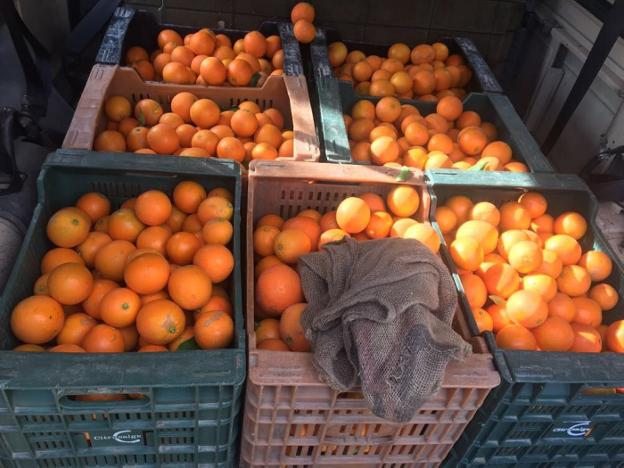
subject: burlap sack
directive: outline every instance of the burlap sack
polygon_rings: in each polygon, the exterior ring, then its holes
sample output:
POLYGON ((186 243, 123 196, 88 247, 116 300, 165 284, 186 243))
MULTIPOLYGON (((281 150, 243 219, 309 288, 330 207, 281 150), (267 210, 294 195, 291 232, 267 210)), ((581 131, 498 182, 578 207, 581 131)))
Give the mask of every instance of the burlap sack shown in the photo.
POLYGON ((336 390, 346 391, 360 385, 369 407, 374 414, 393 421, 404 422, 411 419, 424 400, 440 388, 447 363, 451 360, 464 360, 472 349, 450 326, 457 306, 456 290, 447 268, 431 251, 417 240, 392 238, 360 242, 348 238, 343 241, 325 246, 323 250, 300 258, 298 266, 307 303, 301 321, 312 347, 314 364, 323 380, 336 390))

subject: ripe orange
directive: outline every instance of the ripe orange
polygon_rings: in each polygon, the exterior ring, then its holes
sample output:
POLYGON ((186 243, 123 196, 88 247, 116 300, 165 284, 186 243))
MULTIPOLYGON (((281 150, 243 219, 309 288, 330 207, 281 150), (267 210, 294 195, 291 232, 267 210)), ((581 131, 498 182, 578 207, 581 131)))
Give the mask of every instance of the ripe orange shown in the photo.
MULTIPOLYGON (((233 86, 248 86, 254 73, 252 66, 247 61, 240 58, 236 58, 227 65, 227 78, 229 83, 233 86)), ((273 59, 275 61, 276 54, 273 59)))
POLYGON ((540 295, 532 291, 520 290, 512 294, 507 301, 506 310, 508 316, 511 321, 527 328, 534 328, 542 324, 548 316, 548 308, 545 302, 540 295))
POLYGON ((101 274, 102 278, 109 279, 115 281, 121 281, 123 278, 123 273, 128 255, 137 249, 132 243, 124 240, 114 240, 105 245, 97 251, 94 264, 95 270, 101 274))
POLYGON ((210 196, 201 202, 197 210, 197 214, 201 222, 205 223, 210 220, 216 218, 231 220, 233 213, 233 206, 231 202, 225 198, 220 196, 210 196))
POLYGON ((457 239, 452 242, 450 248, 450 254, 457 267, 463 270, 470 271, 475 271, 484 260, 484 252, 482 247, 477 241, 469 237, 460 239, 457 239))
POLYGON ((493 331, 493 321, 492 317, 488 313, 488 312, 481 308, 476 308, 478 309, 473 308, 472 313, 480 334, 486 331, 493 331))
POLYGON ((580 245, 573 237, 563 234, 555 235, 546 240, 544 248, 555 252, 561 260, 563 265, 574 265, 580 260, 582 253, 580 245))
POLYGON ((460 99, 455 96, 446 96, 438 101, 436 108, 436 112, 444 117, 447 121, 454 121, 462 114, 463 110, 463 105, 460 99))
POLYGON ((312 243, 305 231, 299 229, 287 228, 282 231, 275 237, 273 246, 275 255, 282 261, 286 263, 296 263, 299 257, 312 251, 312 243))
POLYGON ((618 292, 610 285, 605 283, 601 283, 592 287, 589 292, 589 297, 598 303, 603 311, 607 311, 613 309, 617 305, 619 298, 618 292))
POLYGON ((189 112, 190 118, 194 124, 201 128, 207 129, 217 124, 220 117, 220 110, 218 105, 213 100, 204 98, 195 101, 191 106, 189 112))
POLYGON ((565 212, 556 218, 554 224, 554 232, 557 234, 566 234, 577 240, 581 239, 584 235, 587 229, 587 223, 584 217, 578 213, 574 212, 565 212))
POLYGON ((180 231, 186 216, 184 213, 175 207, 173 207, 171 214, 169 218, 165 224, 170 229, 172 233, 176 233, 180 231))
POLYGON ((149 190, 138 196, 134 207, 134 211, 138 219, 143 223, 149 226, 156 226, 165 223, 171 214, 172 206, 168 196, 163 192, 156 190, 149 190))
POLYGON ((60 247, 64 247, 68 248, 77 246, 87 238, 91 227, 91 220, 87 214, 79 208, 72 207, 68 207, 59 210, 52 215, 48 222, 46 229, 47 235, 51 242, 60 247))
POLYGON ((591 299, 584 297, 576 297, 572 298, 576 309, 576 313, 573 322, 591 326, 595 328, 601 324, 602 320, 602 312, 598 303, 591 299))
POLYGON ((387 212, 383 211, 375 211, 371 213, 370 221, 365 230, 366 235, 371 239, 378 239, 388 237, 392 226, 394 222, 391 216, 387 212))
POLYGON ((318 243, 321 233, 321 229, 319 225, 316 221, 309 217, 299 214, 299 215, 286 221, 283 225, 282 230, 297 229, 305 233, 309 238, 311 247, 311 251, 317 251, 318 243))
POLYGON ((94 223, 99 219, 109 214, 110 212, 110 202, 106 196, 97 192, 90 192, 81 196, 76 203, 76 207, 78 208, 88 215, 92 222, 94 223))
POLYGON ((170 229, 165 225, 160 226, 150 226, 142 231, 137 238, 136 243, 137 248, 142 249, 152 249, 164 255, 166 243, 169 238, 172 234, 170 229))
POLYGON ((193 258, 193 263, 202 269, 208 276, 213 283, 219 283, 227 279, 230 275, 234 268, 234 258, 230 250, 226 247, 222 245, 205 245, 196 252, 193 258))
POLYGON ((370 221, 371 214, 370 209, 365 201, 357 197, 349 197, 340 202, 336 211, 336 222, 341 229, 348 233, 355 233, 363 231, 366 228, 370 221))
POLYGON ((502 205, 499 210, 501 216, 500 229, 504 231, 515 229, 521 229, 519 230, 529 229, 531 222, 530 214, 519 202, 507 202, 502 205))
POLYGON ((532 331, 541 350, 546 351, 564 352, 569 350, 572 346, 575 340, 575 333, 571 325, 565 319, 550 316, 541 325, 533 329, 532 331))
POLYGON ((458 135, 457 142, 461 150, 468 155, 478 155, 482 153, 487 144, 487 137, 481 127, 471 126, 463 129, 458 135))
POLYGON ((468 220, 470 216, 471 211, 474 205, 472 201, 468 197, 460 195, 458 195, 450 198, 445 202, 445 206, 451 209, 455 214, 457 218, 458 223, 461 224, 468 220))
POLYGON ((395 139, 389 136, 382 136, 375 139, 371 144, 370 148, 372 161, 377 165, 383 165, 387 163, 396 161, 399 158, 401 150, 399 145, 395 140, 395 139))
POLYGON ((93 290, 93 277, 90 271, 83 265, 75 263, 66 263, 57 267, 48 274, 47 285, 49 295, 63 305, 72 305, 80 303, 87 299, 93 290))
POLYGON ((214 244, 227 245, 233 237, 233 226, 228 220, 216 219, 212 219, 204 224, 201 231, 204 242, 208 244, 214 244))
POLYGON ((320 237, 318 247, 322 248, 325 244, 339 241, 346 237, 350 237, 349 233, 346 232, 341 229, 334 228, 323 232, 320 237))
POLYGON ((612 271, 612 262, 608 255, 603 252, 596 250, 591 250, 583 254, 578 263, 578 265, 586 269, 590 275, 593 282, 599 282, 604 280, 609 277, 612 271))
POLYGON ((166 253, 171 263, 179 265, 186 265, 191 263, 195 254, 201 246, 201 242, 198 237, 191 233, 185 232, 177 232, 169 238, 166 244, 166 253))
POLYGON ((127 288, 116 288, 106 294, 102 299, 100 303, 100 318, 107 324, 116 328, 122 328, 130 326, 135 322, 136 316, 141 306, 141 301, 138 295, 133 291, 127 288))
POLYGON ((49 352, 53 352, 74 353, 82 353, 86 352, 84 349, 76 344, 60 344, 55 346, 48 349, 49 352))
POLYGON ((573 344, 569 350, 572 352, 600 352, 602 349, 602 340, 599 332, 594 328, 590 326, 576 323, 572 323, 571 325, 575 335, 573 344))
POLYGON ((336 211, 332 210, 327 212, 328 213, 323 214, 319 221, 322 233, 331 229, 335 229, 339 228, 336 219, 336 211))
POLYGON ((589 289, 591 285, 591 278, 587 270, 577 265, 567 265, 563 267, 561 275, 557 279, 559 291, 573 297, 584 295, 589 289))
MULTIPOLYGON (((536 192, 527 192, 519 197, 518 201, 528 212, 532 220, 543 216, 546 212, 548 204, 544 196, 536 192)), ((510 161, 505 161, 504 165, 505 164, 510 161)))
POLYGON ((168 291, 170 296, 173 301, 184 309, 190 310, 200 308, 208 302, 212 293, 212 282, 208 274, 201 268, 195 265, 188 265, 177 269, 172 272, 168 284, 168 291))
POLYGON ((495 227, 491 224, 485 221, 475 220, 469 220, 462 224, 457 231, 456 235, 456 239, 466 238, 469 237, 477 241, 483 248, 485 254, 490 253, 497 249, 498 233, 495 227))
POLYGON ((420 197, 417 191, 413 187, 407 186, 395 186, 388 194, 386 200, 389 208, 394 215, 402 217, 409 217, 415 214, 420 205, 420 197))
POLYGON ((134 117, 138 120, 140 125, 150 127, 156 125, 164 112, 160 104, 156 101, 152 99, 141 99, 135 106, 134 113, 134 117))
POLYGON ((483 307, 487 300, 487 296, 488 292, 485 284, 481 278, 474 274, 470 273, 460 275, 460 278, 466 297, 473 311, 483 307))
POLYGON ((233 316, 232 306, 228 298, 224 298, 213 294, 207 303, 199 309, 199 312, 222 311, 226 313, 231 316, 233 316))
POLYGON ((496 304, 491 304, 486 310, 486 311, 492 319, 492 330, 496 333, 506 326, 513 324, 507 316, 504 306, 496 304))
POLYGON ((89 267, 93 267, 95 255, 101 247, 112 241, 112 240, 108 234, 93 231, 89 233, 87 237, 76 249, 76 250, 84 261, 84 263, 89 267))
POLYGON ((544 214, 535 218, 533 218, 531 224, 530 229, 539 234, 542 233, 552 233, 554 229, 554 220, 552 216, 548 214, 544 214))
POLYGON ((313 41, 316 35, 316 29, 312 23, 304 19, 301 19, 294 23, 293 31, 296 39, 302 43, 307 44, 313 41))
POLYGON ((20 340, 25 343, 34 344, 41 344, 46 343, 54 338, 62 330, 65 318, 62 306, 57 301, 50 297, 46 296, 30 296, 19 302, 14 308, 11 315, 11 329, 14 335, 20 340))
POLYGON ((506 299, 518 290, 520 285, 520 278, 516 270, 506 263, 494 263, 488 268, 483 275, 483 280, 486 286, 488 293, 506 299))
POLYGON ((260 343, 257 347, 257 349, 275 351, 288 351, 290 350, 287 344, 283 341, 279 339, 267 339, 260 343))
POLYGON ((276 265, 266 270, 260 274, 256 284, 256 299, 262 310, 272 317, 280 316, 283 311, 288 307, 296 303, 302 302, 303 296, 301 285, 300 278, 297 272, 291 268, 285 265, 276 265))
POLYGON ((534 272, 548 275, 555 279, 560 275, 563 267, 563 265, 557 253, 553 251, 549 250, 542 250, 542 264, 534 272))
POLYGON ((506 349, 523 350, 534 351, 538 349, 538 346, 535 337, 531 331, 521 325, 513 324, 501 329, 496 335, 496 345, 501 348, 506 349))
POLYGON ((106 324, 98 324, 91 328, 82 341, 81 346, 88 352, 123 352, 125 347, 123 336, 119 330, 106 324))
POLYGON ((254 250, 258 255, 265 256, 272 255, 274 251, 273 248, 275 239, 280 232, 280 229, 272 225, 259 225, 254 232, 253 240, 254 246, 254 250))
POLYGON ((58 247, 60 248, 53 248, 45 253, 41 261, 41 273, 44 274, 48 273, 58 266, 65 263, 75 263, 84 264, 83 258, 75 251, 71 249, 58 247))
POLYGON ((408 239, 415 239, 421 242, 435 254, 439 251, 440 243, 440 238, 433 228, 429 224, 421 223, 416 223, 406 229, 403 235, 403 238, 408 239))
MULTIPOLYGON (((159 253, 145 253, 134 258, 127 263, 124 273, 124 279, 127 287, 142 295, 155 293, 163 289, 167 284, 169 278, 170 268, 169 264, 165 258, 159 253)), ((122 327, 126 325, 116 325, 122 327)))
POLYGON ((524 290, 536 292, 541 296, 544 301, 548 302, 552 300, 557 293, 557 285, 555 279, 545 274, 530 274, 523 277, 522 284, 524 290))
POLYGON ((521 241, 514 244, 508 252, 508 263, 521 274, 526 274, 536 271, 542 264, 543 260, 542 251, 537 243, 530 241, 521 241))
POLYGON ((281 316, 279 323, 279 334, 281 338, 288 346, 291 351, 306 352, 310 351, 310 344, 305 337, 303 328, 300 322, 302 313, 303 313, 307 305, 306 303, 296 303, 285 309, 281 316))
POLYGON ((190 111, 191 107, 198 99, 195 95, 189 92, 179 92, 172 98, 171 103, 171 111, 175 113, 181 117, 185 122, 190 123, 191 121, 190 111))
POLYGON ((606 334, 606 343, 607 349, 611 351, 620 353, 624 352, 624 320, 618 320, 609 325, 606 334))
MULTIPOLYGON (((275 319, 269 318, 261 320, 255 330, 256 340, 256 345, 260 344, 263 341, 270 339, 280 339, 280 321, 275 319)), ((296 304, 290 307, 296 306, 296 304)))
POLYGON ((100 319, 100 304, 103 297, 109 292, 118 287, 118 284, 112 281, 105 279, 95 279, 93 283, 93 287, 90 295, 86 298, 82 304, 83 309, 87 314, 96 319, 100 319))
POLYGON ((549 312, 549 316, 553 316, 561 318, 569 322, 573 322, 576 315, 576 306, 574 302, 568 295, 558 292, 554 296, 548 303, 549 312))
POLYGON ((496 227, 500 222, 500 215, 499 211, 493 203, 483 201, 475 204, 472 208, 470 212, 470 219, 474 220, 478 220, 487 222, 496 227))
POLYGON ((215 349, 228 347, 234 336, 234 323, 231 317, 226 313, 222 311, 211 311, 209 312, 203 312, 199 314, 194 325, 194 332, 195 340, 201 349, 215 349))
POLYGON ((204 188, 198 182, 186 180, 179 183, 176 186, 173 193, 173 199, 176 207, 185 213, 189 214, 195 212, 200 204, 207 196, 204 188))
POLYGON ((184 331, 185 325, 185 317, 184 313, 180 307, 170 300, 161 299, 143 305, 139 311, 136 320, 137 329, 141 337, 142 337, 150 343, 164 345, 172 341, 184 331))
POLYGON ((435 219, 442 233, 445 234, 452 232, 455 228, 457 224, 457 217, 453 211, 449 208, 445 206, 441 206, 436 209, 435 214, 435 219))

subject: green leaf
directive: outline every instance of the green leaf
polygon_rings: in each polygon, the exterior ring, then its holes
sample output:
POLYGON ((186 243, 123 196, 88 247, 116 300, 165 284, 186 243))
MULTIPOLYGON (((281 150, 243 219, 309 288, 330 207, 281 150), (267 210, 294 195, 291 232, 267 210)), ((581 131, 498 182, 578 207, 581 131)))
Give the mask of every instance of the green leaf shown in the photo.
POLYGON ((177 351, 197 350, 201 349, 197 344, 194 338, 191 338, 181 343, 177 349, 177 351))
POLYGON ((251 78, 249 86, 254 87, 256 87, 261 77, 261 76, 260 72, 256 72, 251 78))
POLYGON ((482 161, 477 161, 474 165, 467 169, 465 170, 468 171, 482 171, 487 170, 488 162, 489 161, 484 161, 480 160, 482 161))
POLYGON ((138 115, 135 114, 136 117, 139 122, 140 126, 145 127, 146 125, 146 121, 145 116, 142 110, 139 110, 138 115))
POLYGON ((407 180, 411 178, 412 174, 408 166, 403 166, 400 171, 396 178, 396 180, 402 182, 407 180))
POLYGON ((502 297, 494 295, 490 295, 489 298, 493 303, 501 307, 506 307, 506 301, 502 297))

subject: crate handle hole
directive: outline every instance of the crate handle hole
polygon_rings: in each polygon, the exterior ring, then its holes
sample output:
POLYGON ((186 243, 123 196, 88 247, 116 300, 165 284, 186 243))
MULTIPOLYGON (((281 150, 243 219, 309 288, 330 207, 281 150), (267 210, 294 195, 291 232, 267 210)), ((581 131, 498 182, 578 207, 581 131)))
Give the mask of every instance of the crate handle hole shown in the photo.
POLYGON ((75 394, 62 396, 59 400, 59 406, 67 411, 91 409, 96 410, 102 410, 126 408, 141 408, 148 407, 151 401, 148 395, 141 393, 87 393, 85 394, 75 394))

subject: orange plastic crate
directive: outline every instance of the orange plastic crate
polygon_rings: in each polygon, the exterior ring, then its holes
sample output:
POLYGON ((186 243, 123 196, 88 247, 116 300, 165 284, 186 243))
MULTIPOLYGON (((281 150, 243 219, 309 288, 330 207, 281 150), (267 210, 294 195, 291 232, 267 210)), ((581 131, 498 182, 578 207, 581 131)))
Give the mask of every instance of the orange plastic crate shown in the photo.
POLYGON ((303 209, 313 208, 323 213, 333 209, 346 197, 371 191, 384 196, 397 184, 408 184, 420 191, 422 203, 414 219, 426 221, 430 203, 422 172, 411 172, 412 177, 403 182, 398 180, 399 170, 385 167, 351 166, 258 161, 251 164, 249 175, 247 233, 247 299, 246 320, 249 349, 248 377, 241 447, 241 465, 254 467, 319 465, 398 466, 439 466, 492 388, 501 381, 482 338, 472 338, 463 314, 458 306, 454 326, 473 346, 474 353, 464 363, 453 363, 448 366, 442 388, 425 403, 409 423, 394 423, 372 415, 359 392, 338 393, 320 381, 312 363, 312 355, 308 353, 257 350, 254 329, 254 257, 252 240, 255 223, 263 214, 276 213, 285 218, 293 216, 303 209))

